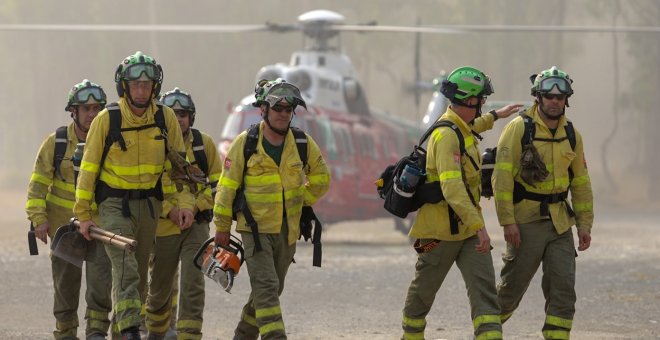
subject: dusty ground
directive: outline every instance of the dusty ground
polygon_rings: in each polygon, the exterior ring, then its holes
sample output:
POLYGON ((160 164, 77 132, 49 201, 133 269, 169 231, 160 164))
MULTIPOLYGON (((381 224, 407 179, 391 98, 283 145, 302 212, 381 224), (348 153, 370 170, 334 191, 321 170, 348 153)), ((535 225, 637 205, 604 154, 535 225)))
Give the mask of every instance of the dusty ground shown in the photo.
MULTIPOLYGON (((404 297, 413 273, 415 256, 405 237, 395 231, 391 220, 378 220, 370 222, 332 225, 324 235, 323 269, 311 267, 311 247, 307 244, 299 244, 296 264, 292 266, 282 298, 282 306, 289 339, 397 339, 400 335, 400 320, 404 297)), ((601 209, 598 213, 591 249, 579 255, 577 284, 578 300, 572 339, 660 339, 660 214, 618 213, 601 209)), ((0 220, 1 235, 0 244, 0 339, 49 339, 54 323, 52 315, 52 284, 47 246, 40 244, 40 256, 29 257, 26 242, 26 224, 23 211, 24 192, 2 192, 0 202, 4 208, 0 220)), ((427 339, 471 339, 471 326, 465 289, 458 271, 455 267, 448 276, 437 297, 428 321, 427 339)), ((246 271, 241 271, 231 295, 223 292, 208 280, 204 328, 205 339, 229 339, 249 290, 246 271)), ((506 339, 541 339, 540 331, 543 321, 543 301, 538 274, 519 309, 504 328, 506 339)), ((494 241, 494 257, 496 272, 501 268, 500 255, 504 248, 502 237, 492 214, 492 202, 485 202, 488 228, 494 241)))

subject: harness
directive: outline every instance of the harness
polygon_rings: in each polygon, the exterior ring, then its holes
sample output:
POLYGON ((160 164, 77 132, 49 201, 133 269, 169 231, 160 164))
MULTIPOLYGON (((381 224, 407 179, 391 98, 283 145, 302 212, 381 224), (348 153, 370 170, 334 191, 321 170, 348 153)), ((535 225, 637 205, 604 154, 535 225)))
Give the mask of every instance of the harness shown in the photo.
MULTIPOLYGON (((247 131, 246 139, 243 151, 244 159, 244 167, 242 179, 232 206, 233 218, 235 221, 237 212, 243 213, 247 224, 250 228, 255 244, 256 251, 261 251, 262 247, 258 235, 258 225, 251 212, 247 204, 244 193, 244 180, 248 161, 251 156, 256 153, 257 149, 259 133, 259 124, 253 124, 247 131)), ((302 228, 311 228, 311 222, 314 221, 315 225, 312 238, 312 242, 314 246, 313 259, 313 265, 320 267, 322 255, 321 250, 321 238, 322 226, 320 221, 314 213, 312 207, 303 207, 304 214, 301 217, 301 235, 304 234, 302 228)), ((308 165, 307 151, 308 143, 306 134, 297 127, 290 127, 295 139, 298 154, 303 164, 303 168, 308 165)))
MULTIPOLYGON (((118 143, 122 151, 127 151, 126 143, 122 135, 123 131, 138 131, 154 127, 158 127, 165 142, 164 153, 167 154, 167 132, 162 105, 158 104, 154 119, 156 123, 143 125, 137 127, 121 128, 122 122, 121 111, 117 103, 112 103, 105 107, 108 108, 110 124, 99 166, 101 168, 105 161, 110 148, 114 143, 118 143)), ((162 172, 154 188, 148 189, 119 189, 111 187, 98 178, 95 193, 95 200, 98 206, 106 199, 110 197, 115 197, 122 198, 122 215, 125 217, 130 217, 129 200, 145 199, 150 197, 154 197, 161 201, 164 200, 161 182, 162 172)), ((154 215, 153 208, 149 201, 149 206, 152 216, 154 215)))
MULTIPOLYGON (((568 190, 560 193, 548 194, 540 194, 527 191, 521 183, 514 181, 513 203, 517 203, 525 199, 540 202, 540 216, 549 216, 549 204, 564 202, 566 206, 569 216, 573 217, 576 215, 566 200, 568 196, 568 190)), ((521 113, 524 124, 524 133, 521 139, 521 144, 523 147, 530 144, 534 141, 539 141, 559 143, 567 139, 573 151, 575 150, 576 142, 576 137, 574 128, 572 122, 567 120, 565 127, 566 137, 558 138, 539 138, 535 137, 535 124, 533 118, 521 113)), ((569 175, 569 184, 574 176, 572 169, 569 167, 568 171, 569 175)))
MULTIPOLYGON (((193 153, 195 160, 194 164, 198 165, 198 166, 204 173, 209 178, 209 170, 208 161, 204 150, 204 145, 201 132, 198 129, 190 128, 193 137, 192 146, 193 153)), ((213 213, 212 209, 207 209, 198 212, 195 216, 195 218, 199 224, 204 222, 208 223, 212 221, 213 217, 213 213)), ((213 199, 215 199, 216 189, 218 181, 214 181, 210 183, 211 187, 211 194, 213 199)))

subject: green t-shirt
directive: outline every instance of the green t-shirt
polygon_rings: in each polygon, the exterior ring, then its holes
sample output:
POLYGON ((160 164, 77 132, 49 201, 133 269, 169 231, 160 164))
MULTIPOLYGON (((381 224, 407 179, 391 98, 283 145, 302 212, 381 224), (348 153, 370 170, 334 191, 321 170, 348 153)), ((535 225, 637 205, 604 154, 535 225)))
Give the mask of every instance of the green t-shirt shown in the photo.
POLYGON ((264 137, 263 139, 262 137, 262 144, 266 153, 273 159, 278 166, 280 165, 281 158, 283 150, 283 147, 284 143, 281 144, 277 146, 273 145, 264 137))

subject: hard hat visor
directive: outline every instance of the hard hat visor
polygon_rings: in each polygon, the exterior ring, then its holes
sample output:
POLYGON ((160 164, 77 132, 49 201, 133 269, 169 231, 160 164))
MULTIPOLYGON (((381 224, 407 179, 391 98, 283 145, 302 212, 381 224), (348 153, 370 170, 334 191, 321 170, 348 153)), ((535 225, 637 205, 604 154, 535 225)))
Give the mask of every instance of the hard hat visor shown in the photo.
POLYGON ((301 95, 299 89, 291 84, 287 83, 280 83, 274 85, 269 89, 265 99, 271 107, 275 105, 280 101, 284 99, 292 106, 300 105, 306 108, 306 104, 301 95))
POLYGON ((561 77, 549 77, 541 80, 539 84, 539 91, 543 93, 569 94, 571 93, 571 87, 569 83, 565 78, 561 77))
POLYGON ((194 107, 190 97, 182 93, 170 93, 166 95, 162 98, 162 103, 165 105, 174 109, 179 109, 183 110, 194 111, 194 107))
POLYGON ((160 80, 160 71, 157 66, 153 64, 140 63, 127 66, 125 70, 122 73, 124 79, 129 80, 140 80, 141 76, 144 74, 149 80, 156 81, 160 80))
POLYGON ((86 87, 79 90, 74 94, 73 99, 73 104, 102 103, 106 103, 106 97, 104 92, 101 88, 92 86, 93 87, 86 87))

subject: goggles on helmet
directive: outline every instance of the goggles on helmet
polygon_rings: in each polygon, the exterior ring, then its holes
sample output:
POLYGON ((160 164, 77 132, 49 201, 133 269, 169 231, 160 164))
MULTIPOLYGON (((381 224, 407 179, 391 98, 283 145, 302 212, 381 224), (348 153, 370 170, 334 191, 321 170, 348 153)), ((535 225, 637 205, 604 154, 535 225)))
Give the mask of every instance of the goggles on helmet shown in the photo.
POLYGON ((174 109, 179 109, 191 111, 194 111, 194 105, 193 105, 190 97, 182 93, 178 92, 173 92, 175 93, 170 93, 165 95, 161 100, 163 104, 174 109), (175 107, 178 102, 179 107, 175 107))
POLYGON ((127 80, 139 80, 143 73, 149 80, 156 81, 160 80, 160 70, 153 64, 141 63, 127 66, 125 70, 124 69, 122 73, 122 77, 127 80))
POLYGON ((104 92, 101 88, 92 86, 90 87, 86 87, 81 89, 74 93, 72 102, 78 104, 84 104, 90 101, 91 96, 96 103, 106 103, 106 97, 104 92))
POLYGON ((544 93, 548 93, 552 92, 555 87, 560 93, 565 94, 569 94, 571 91, 571 87, 569 82, 565 79, 561 77, 550 77, 540 80, 538 91, 544 93))
POLYGON ((271 107, 276 105, 280 100, 286 100, 291 106, 300 105, 306 108, 306 105, 302 97, 298 88, 291 84, 283 82, 278 84, 273 85, 268 91, 265 100, 269 103, 271 107))
POLYGON ((481 94, 481 96, 488 96, 494 93, 494 89, 492 85, 492 83, 490 77, 486 75, 486 79, 484 84, 484 88, 481 94))

